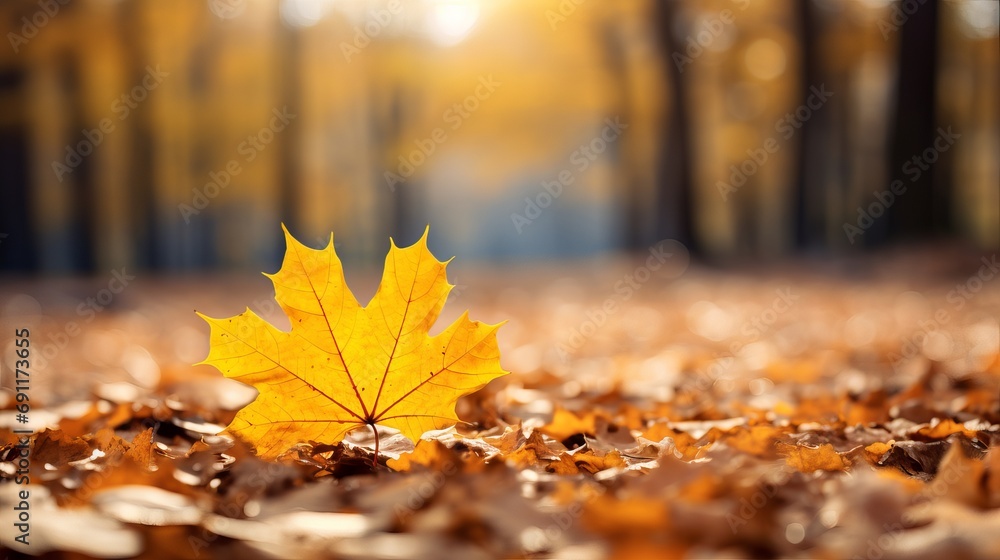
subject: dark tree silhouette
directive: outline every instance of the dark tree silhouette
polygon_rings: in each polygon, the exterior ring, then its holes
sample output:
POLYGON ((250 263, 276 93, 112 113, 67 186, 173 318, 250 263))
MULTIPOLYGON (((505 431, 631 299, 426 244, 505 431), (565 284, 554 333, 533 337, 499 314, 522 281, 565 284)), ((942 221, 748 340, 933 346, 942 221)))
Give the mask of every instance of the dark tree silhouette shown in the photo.
POLYGON ((925 237, 950 231, 949 203, 945 186, 934 180, 936 174, 933 166, 914 180, 913 174, 904 172, 904 165, 933 145, 937 129, 935 84, 937 69, 939 0, 928 0, 900 26, 899 63, 895 121, 890 137, 890 179, 903 181, 907 189, 888 210, 888 219, 881 222, 886 224, 887 230, 878 227, 879 221, 866 238, 870 242, 894 241, 925 237))
POLYGON ((680 3, 676 2, 656 3, 655 21, 663 52, 662 60, 671 85, 673 94, 667 111, 666 140, 660 147, 659 167, 657 174, 656 204, 658 209, 657 233, 659 238, 672 238, 682 242, 692 254, 697 252, 697 242, 693 229, 693 210, 691 168, 693 143, 688 116, 688 110, 682 74, 671 56, 672 52, 683 52, 683 45, 674 36, 671 31, 680 3))

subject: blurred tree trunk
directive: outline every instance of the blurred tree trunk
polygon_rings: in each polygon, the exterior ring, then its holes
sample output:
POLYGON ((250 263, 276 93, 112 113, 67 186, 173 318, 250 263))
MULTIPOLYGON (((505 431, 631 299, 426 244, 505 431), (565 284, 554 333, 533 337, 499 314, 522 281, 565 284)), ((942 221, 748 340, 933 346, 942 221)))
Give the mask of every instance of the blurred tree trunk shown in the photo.
MULTIPOLYGON (((395 152, 402 145, 403 123, 407 93, 400 84, 392 84, 388 107, 377 107, 372 115, 372 135, 376 146, 374 153, 378 154, 374 176, 382 180, 376 188, 387 188, 383 178, 386 170, 396 171, 397 156, 403 154, 395 152)), ((388 225, 393 239, 406 239, 411 229, 415 228, 414 219, 414 206, 417 202, 413 192, 416 179, 411 177, 404 182, 396 184, 390 193, 390 208, 391 220, 388 225)))
MULTIPOLYGON (((625 234, 623 242, 627 249, 637 250, 649 244, 647 225, 648 221, 648 213, 644 211, 648 204, 640 187, 634 162, 627 155, 632 151, 627 148, 632 141, 631 136, 627 135, 620 140, 621 145, 616 163, 626 193, 625 202, 625 234)), ((601 38, 604 45, 605 64, 617 87, 617 112, 627 124, 635 120, 631 103, 631 77, 628 71, 628 62, 620 35, 620 21, 606 22, 601 29, 601 38)))
POLYGON ((670 53, 683 51, 683 45, 676 40, 671 30, 677 12, 681 6, 679 1, 656 3, 654 10, 655 23, 661 42, 663 58, 673 95, 667 100, 665 140, 660 147, 660 167, 657 171, 657 184, 656 201, 659 220, 657 226, 658 237, 676 239, 685 245, 691 253, 697 252, 697 242, 694 236, 693 220, 694 216, 691 170, 693 159, 691 151, 694 145, 688 117, 689 112, 680 71, 670 53))
POLYGON ((891 180, 901 180, 907 189, 888 210, 887 231, 878 227, 879 220, 868 238, 872 242, 909 239, 950 231, 950 213, 947 192, 933 178, 938 174, 932 163, 915 178, 911 161, 933 145, 936 134, 936 97, 935 86, 937 70, 939 0, 927 0, 899 29, 900 37, 898 83, 895 122, 892 134, 890 165, 891 180))
POLYGON ((33 270, 38 267, 28 210, 29 192, 29 137, 28 123, 21 117, 27 113, 22 103, 16 96, 7 94, 23 86, 25 79, 23 71, 8 71, 0 75, 0 100, 4 109, 0 127, 0 167, 4 173, 4 180, 7 186, 4 193, 4 202, 0 207, 0 270, 33 270))
MULTIPOLYGON (((822 173, 824 168, 819 160, 823 157, 821 120, 825 114, 818 112, 805 121, 799 134, 799 144, 796 164, 792 206, 794 230, 794 248, 807 249, 825 245, 826 229, 826 220, 832 217, 825 211, 822 173)), ((817 39, 820 32, 814 3, 810 1, 794 2, 796 12, 801 53, 800 84, 801 103, 805 103, 810 93, 810 88, 823 82, 821 64, 817 50, 817 39)), ((827 134, 833 132, 827 128, 827 134)))
MULTIPOLYGON (((295 210, 298 206, 300 183, 301 148, 300 133, 301 127, 289 127, 280 141, 279 181, 280 185, 278 214, 283 222, 293 231, 299 230, 299 220, 295 210)), ((301 39, 297 30, 277 19, 278 33, 281 53, 277 58, 280 62, 277 71, 282 80, 280 96, 294 114, 300 113, 302 104, 300 67, 301 63, 301 39)))

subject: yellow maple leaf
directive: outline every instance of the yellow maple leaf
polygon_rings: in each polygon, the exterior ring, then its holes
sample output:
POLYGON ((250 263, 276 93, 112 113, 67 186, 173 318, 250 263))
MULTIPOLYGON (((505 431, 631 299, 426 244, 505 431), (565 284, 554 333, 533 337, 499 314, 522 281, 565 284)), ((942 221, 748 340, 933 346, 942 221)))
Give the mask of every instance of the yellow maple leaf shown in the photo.
POLYGON ((274 458, 298 442, 314 441, 336 443, 355 427, 380 425, 395 428, 414 442, 425 432, 459 422, 455 410, 456 399, 484 387, 491 380, 508 373, 500 367, 496 333, 499 326, 469 320, 467 312, 437 336, 428 336, 453 286, 446 281, 446 262, 438 261, 426 247, 428 229, 417 243, 401 250, 392 241, 379 288, 367 306, 361 307, 346 285, 342 264, 333 247, 333 235, 325 249, 315 250, 301 244, 284 228, 287 249, 279 272, 265 275, 275 284, 275 298, 293 325, 288 333, 277 329, 248 308, 242 314, 222 320, 199 314, 211 327, 209 356, 202 362, 218 368, 225 376, 258 388, 257 399, 238 412, 227 431, 251 443, 262 458, 274 458))

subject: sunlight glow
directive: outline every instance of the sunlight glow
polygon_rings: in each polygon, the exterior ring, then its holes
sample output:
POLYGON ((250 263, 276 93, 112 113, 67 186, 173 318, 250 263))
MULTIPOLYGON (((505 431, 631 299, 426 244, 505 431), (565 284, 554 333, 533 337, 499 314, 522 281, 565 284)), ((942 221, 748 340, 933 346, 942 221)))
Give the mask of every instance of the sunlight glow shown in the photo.
POLYGON ((967 0, 959 4, 959 20, 964 34, 973 39, 988 39, 1000 35, 1000 24, 998 20, 1000 16, 1000 4, 993 2, 975 2, 967 0))
POLYGON ((334 0, 282 0, 280 7, 280 14, 283 21, 288 25, 292 27, 309 27, 315 25, 325 17, 330 11, 333 6, 334 0))
POLYGON ((435 0, 430 4, 426 22, 427 31, 433 41, 443 46, 451 46, 459 43, 468 36, 479 19, 480 13, 480 8, 477 0, 435 0))

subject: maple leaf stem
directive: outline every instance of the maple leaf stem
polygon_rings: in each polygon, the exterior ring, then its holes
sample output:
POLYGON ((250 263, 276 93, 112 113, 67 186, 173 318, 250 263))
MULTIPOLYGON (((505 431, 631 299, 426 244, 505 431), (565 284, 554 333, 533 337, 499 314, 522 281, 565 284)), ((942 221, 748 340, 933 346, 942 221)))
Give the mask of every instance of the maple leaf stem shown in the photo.
POLYGON ((370 425, 374 435, 375 441, 375 446, 373 458, 372 463, 373 470, 377 470, 378 464, 378 460, 380 445, 380 441, 379 434, 376 427, 374 423, 368 425, 370 425))

